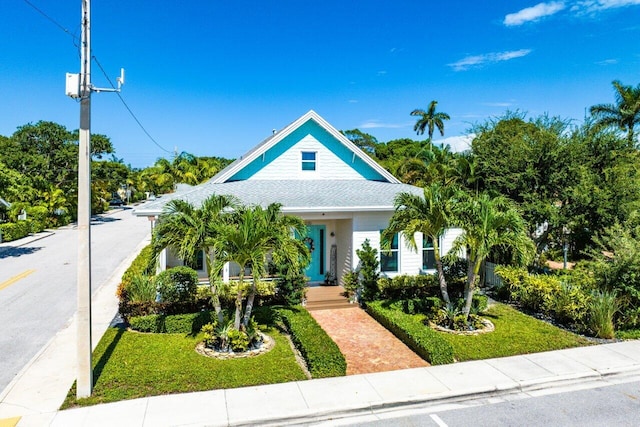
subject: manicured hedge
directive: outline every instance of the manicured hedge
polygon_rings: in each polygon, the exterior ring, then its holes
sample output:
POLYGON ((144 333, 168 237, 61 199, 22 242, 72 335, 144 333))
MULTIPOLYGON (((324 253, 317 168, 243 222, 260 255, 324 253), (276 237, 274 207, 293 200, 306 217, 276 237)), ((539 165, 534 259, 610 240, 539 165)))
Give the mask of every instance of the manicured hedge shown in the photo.
POLYGON ((335 343, 318 324, 308 312, 307 310, 299 306, 295 306, 290 308, 281 308, 277 310, 282 320, 288 329, 295 346, 301 353, 313 378, 320 378, 340 376, 346 375, 346 360, 335 343))
POLYGON ((433 365, 447 364, 454 362, 454 356, 453 347, 446 341, 435 331, 423 324, 419 317, 409 314, 404 313, 400 308, 394 308, 389 302, 383 301, 375 301, 367 303, 367 312, 382 325, 390 331, 416 353, 433 365))
POLYGON ((0 224, 0 233, 2 236, 2 241, 7 242, 17 240, 22 238, 28 236, 31 231, 31 224, 29 220, 25 221, 19 221, 15 223, 10 223, 0 224))
POLYGON ((161 315, 155 314, 143 316, 130 317, 129 322, 131 329, 142 332, 161 333, 170 333, 197 334, 204 325, 215 321, 216 317, 215 313, 210 311, 203 311, 198 313, 171 315, 161 315))

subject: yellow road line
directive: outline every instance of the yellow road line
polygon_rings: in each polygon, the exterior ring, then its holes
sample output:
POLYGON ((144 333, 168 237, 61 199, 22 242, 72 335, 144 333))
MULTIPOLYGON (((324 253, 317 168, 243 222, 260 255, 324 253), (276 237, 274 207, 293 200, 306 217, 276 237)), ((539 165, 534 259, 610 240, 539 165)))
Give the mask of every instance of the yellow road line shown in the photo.
POLYGON ((18 281, 26 277, 35 272, 35 270, 31 269, 23 272, 11 278, 4 282, 0 283, 0 290, 4 289, 18 281))
POLYGON ((21 417, 14 417, 12 418, 0 419, 0 427, 15 427, 19 421, 20 421, 21 417))

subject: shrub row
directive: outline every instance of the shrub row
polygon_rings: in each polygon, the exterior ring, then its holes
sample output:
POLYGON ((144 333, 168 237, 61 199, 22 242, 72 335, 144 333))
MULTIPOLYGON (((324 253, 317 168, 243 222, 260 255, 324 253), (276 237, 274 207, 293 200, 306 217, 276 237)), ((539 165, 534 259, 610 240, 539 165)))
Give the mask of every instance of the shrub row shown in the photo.
POLYGON ((301 353, 313 378, 320 378, 340 376, 346 375, 346 360, 335 343, 318 324, 308 312, 308 311, 298 305, 290 308, 280 308, 277 310, 280 316, 290 333, 295 346, 301 353))
POLYGON ((196 301, 182 302, 157 302, 153 301, 145 302, 133 302, 125 300, 121 300, 119 304, 119 312, 125 321, 129 321, 132 317, 145 316, 153 314, 166 315, 184 314, 198 312, 204 310, 209 310, 213 309, 209 298, 196 298, 196 301))
POLYGON ((2 241, 7 242, 17 240, 22 238, 28 236, 31 231, 31 223, 30 219, 25 221, 20 221, 13 223, 8 223, 0 224, 0 234, 2 237, 2 241))
POLYGON ((579 329, 585 330, 591 301, 591 288, 587 285, 580 283, 574 283, 569 276, 558 276, 529 274, 526 270, 512 267, 497 267, 496 274, 503 280, 503 287, 499 292, 502 298, 508 299, 516 303, 526 311, 541 313, 552 317, 559 323, 574 326, 579 329))
POLYGON ((416 353, 433 365, 447 364, 454 362, 454 351, 452 346, 446 341, 435 331, 430 328, 425 326, 419 318, 413 315, 405 313, 397 307, 394 309, 389 301, 375 301, 367 304, 367 312, 382 325, 390 331, 416 353))
POLYGON ((161 333, 168 333, 197 334, 201 330, 202 326, 208 323, 214 322, 216 318, 215 313, 211 311, 203 311, 195 313, 172 315, 156 314, 131 317, 129 320, 130 327, 134 330, 142 332, 161 333))

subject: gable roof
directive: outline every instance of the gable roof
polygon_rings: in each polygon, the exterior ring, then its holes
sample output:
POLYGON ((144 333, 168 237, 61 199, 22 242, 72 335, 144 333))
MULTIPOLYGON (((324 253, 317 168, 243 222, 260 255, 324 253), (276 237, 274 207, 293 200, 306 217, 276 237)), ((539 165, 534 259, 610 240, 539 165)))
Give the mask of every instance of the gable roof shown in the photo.
POLYGON ((196 186, 190 191, 179 194, 174 193, 165 195, 153 202, 147 202, 135 208, 134 213, 139 216, 148 216, 159 215, 166 204, 173 199, 183 200, 199 208, 205 200, 214 194, 235 196, 245 205, 261 205, 265 207, 272 203, 281 203, 283 212, 298 214, 308 212, 353 212, 394 211, 394 199, 400 191, 422 196, 424 189, 406 184, 398 184, 366 180, 316 180, 246 180, 223 183, 209 182, 196 186))
POLYGON ((268 137, 244 155, 239 158, 225 168, 213 177, 209 182, 219 184, 228 182, 238 173, 249 166, 252 162, 260 157, 310 120, 312 120, 352 153, 354 157, 361 159, 366 165, 372 169, 385 180, 385 182, 397 184, 402 183, 381 166, 332 126, 313 110, 311 110, 281 130, 268 137))

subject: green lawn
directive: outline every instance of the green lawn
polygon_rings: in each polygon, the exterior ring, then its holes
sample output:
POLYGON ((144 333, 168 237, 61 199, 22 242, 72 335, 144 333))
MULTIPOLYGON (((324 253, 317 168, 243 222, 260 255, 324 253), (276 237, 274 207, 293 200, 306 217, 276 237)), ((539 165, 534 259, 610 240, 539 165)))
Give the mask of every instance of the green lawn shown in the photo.
POLYGON ((110 328, 105 334, 94 352, 94 390, 92 398, 75 400, 75 384, 61 408, 66 408, 77 405, 90 405, 155 395, 208 390, 277 383, 306 379, 305 375, 296 361, 292 350, 286 338, 272 327, 264 331, 275 339, 275 347, 266 354, 255 357, 223 361, 203 356, 195 352, 195 348, 201 337, 186 336, 182 334, 146 334, 110 328))
POLYGON ((466 336, 440 332, 443 338, 453 346, 455 358, 459 361, 476 360, 555 350, 580 346, 591 345, 590 341, 583 337, 566 331, 522 313, 506 305, 498 303, 487 310, 485 317, 495 324, 495 332, 471 336, 466 336))

